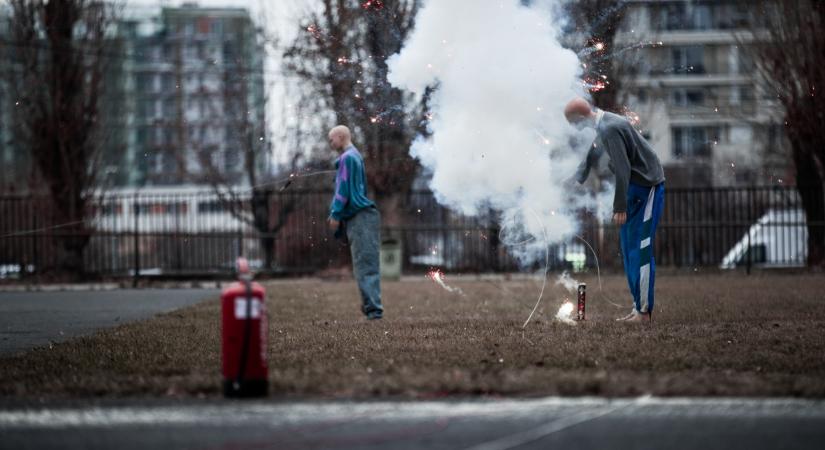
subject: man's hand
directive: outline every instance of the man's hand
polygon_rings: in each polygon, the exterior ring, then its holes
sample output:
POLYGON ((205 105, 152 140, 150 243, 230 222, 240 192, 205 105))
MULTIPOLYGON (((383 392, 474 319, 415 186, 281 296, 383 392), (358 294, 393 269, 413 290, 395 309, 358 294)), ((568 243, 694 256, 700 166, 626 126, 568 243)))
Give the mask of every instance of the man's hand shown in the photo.
POLYGON ((337 230, 339 226, 339 221, 331 217, 329 217, 327 221, 328 223, 329 229, 332 231, 337 231, 337 230))
POLYGON ((619 225, 623 225, 626 223, 627 217, 626 212, 623 212, 619 213, 614 213, 613 216, 613 220, 615 224, 619 225))

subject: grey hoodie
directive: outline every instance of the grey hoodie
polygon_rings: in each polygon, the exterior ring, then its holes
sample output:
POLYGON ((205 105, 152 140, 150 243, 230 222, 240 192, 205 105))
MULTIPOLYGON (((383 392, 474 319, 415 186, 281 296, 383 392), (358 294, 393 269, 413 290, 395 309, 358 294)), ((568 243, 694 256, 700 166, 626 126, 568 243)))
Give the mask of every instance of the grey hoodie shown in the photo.
POLYGON ((609 112, 605 112, 596 127, 597 136, 586 157, 579 166, 576 173, 576 180, 582 185, 587 179, 591 169, 606 152, 609 158, 609 168, 615 175, 615 193, 613 207, 614 213, 627 212, 627 191, 630 183, 648 187, 657 185, 665 181, 663 169, 657 156, 650 145, 630 123, 626 118, 609 112))

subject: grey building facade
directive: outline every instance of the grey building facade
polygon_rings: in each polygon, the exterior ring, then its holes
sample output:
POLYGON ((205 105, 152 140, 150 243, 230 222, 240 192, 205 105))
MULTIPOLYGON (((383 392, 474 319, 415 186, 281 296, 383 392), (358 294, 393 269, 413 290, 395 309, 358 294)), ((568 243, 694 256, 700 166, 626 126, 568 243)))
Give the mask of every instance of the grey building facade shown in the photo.
POLYGON ((216 181, 235 185, 245 183, 245 156, 251 156, 256 170, 263 174, 270 169, 265 113, 264 72, 264 52, 257 40, 255 27, 247 10, 239 8, 201 8, 191 4, 176 8, 163 8, 156 14, 146 10, 136 12, 131 19, 124 20, 121 33, 130 53, 134 55, 129 62, 130 81, 126 87, 131 134, 123 166, 128 168, 127 185, 164 185, 186 183, 210 183, 216 181))
MULTIPOLYGON (((186 184, 217 184, 238 186, 248 183, 246 174, 250 169, 265 177, 270 168, 269 140, 266 125, 264 81, 264 53, 249 12, 242 8, 202 8, 192 3, 178 7, 127 7, 111 30, 112 42, 105 54, 107 68, 100 108, 102 153, 104 165, 101 171, 101 183, 108 187, 168 186, 186 184)), ((0 189, 8 191, 8 186, 19 186, 23 191, 31 178, 30 162, 12 136, 14 99, 7 86, 0 82, 0 189)), ((0 10, 0 38, 8 39, 9 10, 0 10)), ((3 69, 8 70, 12 63, 4 57, 3 69)))
POLYGON ((791 165, 783 133, 782 112, 776 102, 762 90, 752 61, 748 53, 750 8, 754 2, 738 0, 655 0, 630 0, 625 20, 615 41, 617 49, 645 43, 639 50, 631 53, 632 72, 624 74, 623 84, 626 91, 628 109, 638 114, 641 120, 640 127, 653 143, 667 169, 669 181, 674 185, 702 185, 713 186, 782 184, 792 179, 791 165))

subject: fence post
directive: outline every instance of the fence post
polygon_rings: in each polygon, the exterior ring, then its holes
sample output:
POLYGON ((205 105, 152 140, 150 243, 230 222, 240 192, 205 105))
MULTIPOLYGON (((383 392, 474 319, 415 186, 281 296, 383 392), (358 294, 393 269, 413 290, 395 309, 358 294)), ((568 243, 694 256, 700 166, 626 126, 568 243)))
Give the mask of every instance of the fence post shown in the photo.
POLYGON ((183 256, 181 246, 180 219, 182 206, 182 203, 179 196, 174 196, 172 202, 172 207, 175 214, 175 227, 174 240, 173 240, 175 248, 175 270, 180 274, 183 270, 183 256))
POLYGON ((139 240, 139 215, 138 194, 135 192, 133 199, 134 227, 133 235, 134 255, 134 268, 133 287, 137 287, 139 279, 140 263, 139 240))
POLYGON ((747 251, 746 274, 749 275, 751 274, 752 261, 752 242, 750 230, 752 225, 751 224, 753 219, 754 207, 753 188, 748 188, 748 218, 746 228, 748 246, 747 251))
MULTIPOLYGON (((237 245, 237 257, 243 257, 243 235, 244 221, 236 219, 236 222, 238 222, 237 245)), ((237 200, 239 211, 240 216, 243 212, 243 201, 233 194, 232 197, 239 200, 237 200)), ((251 206, 251 199, 250 204, 251 206)))
MULTIPOLYGON (((42 240, 40 231, 32 235, 31 244, 32 242, 33 264, 34 271, 42 272, 42 259, 40 253, 41 246, 38 242, 42 240)), ((33 195, 28 203, 30 206, 32 213, 32 229, 36 230, 40 228, 38 221, 39 214, 37 212, 38 207, 34 200, 33 195)))

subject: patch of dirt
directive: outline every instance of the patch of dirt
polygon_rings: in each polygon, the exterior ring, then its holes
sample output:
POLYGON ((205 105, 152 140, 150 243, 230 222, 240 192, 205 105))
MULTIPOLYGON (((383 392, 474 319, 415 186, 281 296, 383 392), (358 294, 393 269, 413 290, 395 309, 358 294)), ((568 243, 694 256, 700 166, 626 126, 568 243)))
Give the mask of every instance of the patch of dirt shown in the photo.
MULTIPOLYGON (((821 275, 730 275, 661 275, 657 281, 656 306, 653 324, 627 324, 614 321, 631 310, 626 281, 616 275, 605 279, 602 293, 594 276, 581 277, 588 285, 587 320, 572 327, 552 319, 565 298, 576 299, 550 280, 540 309, 524 330, 521 326, 534 305, 541 281, 456 281, 447 276, 447 283, 460 288, 466 296, 449 293, 428 279, 383 283, 385 319, 367 322, 360 313, 358 291, 353 281, 331 282, 312 280, 278 281, 267 284, 270 316, 270 377, 272 397, 366 398, 380 396, 427 398, 455 395, 551 395, 770 396, 825 397, 825 299, 821 275), (627 305, 614 308, 607 300, 627 305)), ((49 398, 163 396, 220 396, 220 308, 216 300, 168 314, 0 360, 0 395, 7 398, 49 398)))

